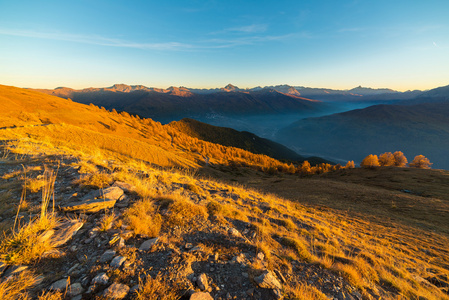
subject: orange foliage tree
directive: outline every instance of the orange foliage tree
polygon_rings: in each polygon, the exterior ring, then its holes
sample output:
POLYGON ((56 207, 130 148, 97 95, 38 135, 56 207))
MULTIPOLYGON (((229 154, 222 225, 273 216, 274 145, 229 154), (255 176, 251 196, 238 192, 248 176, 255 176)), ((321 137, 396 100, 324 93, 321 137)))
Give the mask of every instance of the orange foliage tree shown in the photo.
POLYGON ((379 156, 379 162, 380 166, 394 166, 395 164, 395 159, 394 155, 390 152, 386 152, 380 155, 379 156))
POLYGON ((407 159, 403 153, 404 152, 399 151, 395 151, 393 155, 395 160, 394 165, 397 167, 405 167, 408 161, 407 160, 407 159))
POLYGON ((414 159, 409 165, 411 167, 426 169, 430 169, 432 164, 432 162, 431 164, 428 158, 427 158, 423 155, 416 155, 414 159))
POLYGON ((373 168, 379 166, 379 162, 378 157, 379 156, 371 154, 364 158, 360 165, 365 168, 373 168))

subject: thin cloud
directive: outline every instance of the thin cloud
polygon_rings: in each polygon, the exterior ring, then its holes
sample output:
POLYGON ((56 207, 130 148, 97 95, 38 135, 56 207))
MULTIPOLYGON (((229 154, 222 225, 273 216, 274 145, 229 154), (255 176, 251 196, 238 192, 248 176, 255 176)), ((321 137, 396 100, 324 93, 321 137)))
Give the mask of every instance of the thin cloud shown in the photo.
MULTIPOLYGON (((44 32, 21 30, 0 29, 0 35, 4 35, 42 39, 72 42, 110 47, 132 48, 136 49, 147 50, 183 51, 188 51, 214 49, 238 47, 238 46, 253 45, 268 42, 272 42, 300 38, 308 38, 307 34, 301 33, 278 35, 255 35, 233 38, 207 39, 189 43, 176 42, 150 43, 141 43, 116 39, 95 35, 88 35, 68 34, 57 32, 44 32)), ((247 30, 248 33, 255 28, 240 28, 240 30, 247 30)))
POLYGON ((0 35, 4 35, 33 38, 54 40, 88 44, 104 46, 115 47, 131 48, 153 50, 182 50, 194 48, 193 45, 177 42, 153 43, 140 43, 132 42, 95 35, 85 35, 71 34, 52 32, 54 33, 20 30, 16 30, 0 29, 0 35))
POLYGON ((268 28, 268 24, 252 24, 250 25, 235 27, 226 28, 222 30, 209 33, 210 35, 227 34, 237 33, 250 34, 266 32, 268 28))

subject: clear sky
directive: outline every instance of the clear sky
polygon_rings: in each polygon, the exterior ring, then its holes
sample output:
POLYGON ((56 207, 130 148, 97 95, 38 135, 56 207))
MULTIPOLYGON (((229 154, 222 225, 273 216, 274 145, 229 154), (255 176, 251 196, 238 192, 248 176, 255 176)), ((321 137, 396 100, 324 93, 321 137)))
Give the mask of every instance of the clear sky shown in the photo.
POLYGON ((378 88, 385 87, 401 90, 416 89, 428 89, 449 84, 449 0, 443 0, 322 0, 262 1, 229 0, 193 1, 185 0, 131 1, 97 0, 47 1, 0 0, 0 84, 38 88, 52 88, 63 86, 77 88, 110 86, 115 83, 140 84, 151 87, 183 86, 200 88, 221 87, 231 82, 241 88, 280 84, 347 89, 360 85, 378 88))

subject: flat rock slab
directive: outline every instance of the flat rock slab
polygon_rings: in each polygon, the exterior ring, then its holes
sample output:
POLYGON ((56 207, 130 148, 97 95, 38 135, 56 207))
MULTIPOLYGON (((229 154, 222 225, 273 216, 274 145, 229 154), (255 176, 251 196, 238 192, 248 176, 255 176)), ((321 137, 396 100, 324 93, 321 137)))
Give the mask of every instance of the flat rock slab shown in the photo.
POLYGON ((113 268, 120 268, 121 265, 125 262, 127 258, 122 256, 119 256, 115 257, 112 261, 110 265, 113 268))
POLYGON ((60 225, 57 230, 56 229, 50 238, 50 245, 53 247, 59 247, 63 245, 69 241, 82 227, 84 224, 83 222, 75 219, 76 220, 68 220, 60 225))
POLYGON ((107 273, 100 273, 92 279, 92 284, 97 284, 104 285, 108 283, 109 279, 109 277, 105 274, 107 273))
POLYGON ((95 213, 105 209, 110 209, 114 207, 116 202, 116 200, 110 199, 89 199, 91 200, 86 200, 82 201, 72 202, 60 207, 61 210, 67 212, 77 211, 85 213, 95 213))
POLYGON ((130 290, 129 286, 123 284, 117 283, 113 283, 112 285, 107 288, 104 292, 104 297, 107 299, 119 300, 125 298, 130 290))
POLYGON ((8 277, 17 275, 24 271, 28 269, 28 266, 18 265, 12 265, 14 266, 10 266, 6 271, 4 275, 5 278, 9 278, 8 277))
POLYGON ((108 187, 110 188, 96 190, 89 193, 81 199, 84 201, 94 199, 103 199, 120 200, 124 193, 123 189, 117 186, 111 186, 113 187, 108 187))
POLYGON ((116 251, 112 250, 106 250, 102 255, 99 260, 100 263, 104 263, 109 261, 112 260, 116 253, 116 251))
POLYGON ((104 209, 109 209, 114 207, 117 201, 124 197, 124 190, 116 186, 114 186, 102 190, 98 190, 91 192, 82 198, 81 201, 74 201, 60 207, 60 209, 66 212, 76 211, 86 213, 95 213, 104 209))

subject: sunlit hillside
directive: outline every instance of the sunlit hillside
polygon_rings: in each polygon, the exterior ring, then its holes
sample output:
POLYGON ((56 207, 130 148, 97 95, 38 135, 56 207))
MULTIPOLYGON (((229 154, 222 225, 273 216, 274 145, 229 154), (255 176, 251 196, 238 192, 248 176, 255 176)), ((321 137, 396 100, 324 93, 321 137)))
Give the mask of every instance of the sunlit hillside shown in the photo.
POLYGON ((449 172, 438 170, 419 170, 389 167, 372 169, 330 168, 327 173, 318 175, 293 174, 298 166, 287 165, 266 156, 203 141, 149 119, 142 119, 19 88, 0 86, 0 230, 4 233, 0 242, 0 299, 55 299, 283 299, 449 299, 449 257, 447 180, 449 172))

